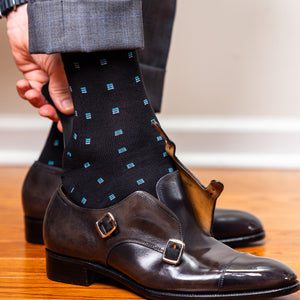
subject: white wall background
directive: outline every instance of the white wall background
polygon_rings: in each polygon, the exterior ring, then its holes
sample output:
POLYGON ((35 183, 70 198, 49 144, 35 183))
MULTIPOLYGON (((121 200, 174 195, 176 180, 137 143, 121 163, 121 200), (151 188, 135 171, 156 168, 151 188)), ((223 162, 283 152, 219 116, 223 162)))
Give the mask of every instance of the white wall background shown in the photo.
MULTIPOLYGON (((177 142, 180 155, 187 164, 203 166, 300 168, 300 5, 300 0, 178 0, 178 9, 169 61, 161 120, 171 137, 177 142)), ((0 163, 29 164, 37 155, 46 135, 49 122, 38 119, 36 110, 20 100, 15 91, 15 81, 22 76, 16 71, 10 54, 5 34, 5 20, 0 23, 0 91, 0 163)))

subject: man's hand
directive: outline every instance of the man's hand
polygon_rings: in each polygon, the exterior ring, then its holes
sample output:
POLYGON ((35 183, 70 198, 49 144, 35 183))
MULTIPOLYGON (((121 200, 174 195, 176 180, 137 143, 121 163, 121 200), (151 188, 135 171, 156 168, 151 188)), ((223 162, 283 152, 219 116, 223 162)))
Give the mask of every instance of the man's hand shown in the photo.
POLYGON ((41 92, 42 86, 49 81, 49 91, 54 103, 59 110, 65 114, 70 114, 74 112, 73 104, 68 84, 60 54, 53 54, 49 55, 45 54, 35 54, 31 55, 29 52, 28 35, 28 27, 27 4, 25 4, 18 7, 16 11, 10 12, 7 18, 7 32, 13 56, 17 66, 24 75, 24 79, 18 81, 16 85, 18 93, 23 99, 27 100, 34 106, 38 108, 41 116, 48 117, 55 121, 59 121, 54 108, 50 105, 48 105, 41 92))

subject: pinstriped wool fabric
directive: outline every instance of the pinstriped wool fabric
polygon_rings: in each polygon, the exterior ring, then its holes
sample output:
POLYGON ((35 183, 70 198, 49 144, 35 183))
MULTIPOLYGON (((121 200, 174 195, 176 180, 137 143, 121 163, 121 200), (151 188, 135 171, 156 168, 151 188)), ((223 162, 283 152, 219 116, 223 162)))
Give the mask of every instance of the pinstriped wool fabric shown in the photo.
POLYGON ((29 47, 31 53, 79 52, 88 52, 106 50, 129 49, 138 49, 143 47, 143 29, 141 5, 141 0, 35 0, 30 0, 28 6, 29 30, 29 47))

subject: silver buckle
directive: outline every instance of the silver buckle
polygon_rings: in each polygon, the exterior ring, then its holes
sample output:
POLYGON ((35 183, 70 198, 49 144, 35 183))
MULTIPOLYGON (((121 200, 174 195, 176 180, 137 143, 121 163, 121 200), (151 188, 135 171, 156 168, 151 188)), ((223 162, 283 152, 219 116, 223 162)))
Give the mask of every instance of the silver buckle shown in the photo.
POLYGON ((99 233, 102 238, 105 238, 109 236, 115 231, 117 227, 117 223, 113 215, 109 212, 96 222, 96 227, 99 233))
POLYGON ((162 260, 167 263, 174 265, 177 265, 180 261, 183 254, 183 251, 185 247, 185 243, 180 240, 174 239, 170 239, 167 243, 164 250, 162 260))

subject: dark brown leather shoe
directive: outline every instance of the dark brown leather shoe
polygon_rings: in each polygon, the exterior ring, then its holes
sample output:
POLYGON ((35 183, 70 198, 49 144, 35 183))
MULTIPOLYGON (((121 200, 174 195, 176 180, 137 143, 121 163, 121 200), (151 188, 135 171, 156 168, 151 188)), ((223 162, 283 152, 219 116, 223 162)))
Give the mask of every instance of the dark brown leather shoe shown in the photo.
POLYGON ((199 199, 203 202, 196 208, 185 192, 178 170, 161 178, 157 184, 158 200, 146 192, 136 191, 119 203, 105 209, 85 209, 74 204, 63 192, 61 187, 53 196, 46 213, 44 225, 44 237, 46 248, 47 276, 51 280, 80 285, 89 285, 103 277, 108 277, 126 286, 139 295, 148 299, 255 299, 285 295, 297 291, 299 286, 295 273, 287 266, 277 261, 238 252, 212 238, 209 233, 214 203, 222 189, 222 184, 213 181, 203 192, 199 199), (201 216, 196 212, 201 207, 202 212, 201 216))
POLYGON ((43 244, 43 237, 42 233, 43 223, 43 219, 50 200, 54 192, 61 183, 61 179, 62 169, 36 161, 29 170, 24 181, 22 191, 22 200, 25 224, 25 237, 28 242, 38 244, 43 244))
MULTIPOLYGON (((25 232, 26 240, 32 243, 43 244, 42 227, 44 215, 51 197, 61 182, 60 178, 62 173, 62 169, 36 161, 29 170, 24 181, 22 192, 22 196, 25 219, 25 232)), ((249 243, 263 239, 265 234, 261 221, 253 215, 244 211, 217 208, 215 212, 213 230, 214 237, 226 244, 234 247, 250 245, 249 243)))
POLYGON ((47 277, 52 280, 81 285, 88 285, 104 277, 108 277, 126 286, 138 294, 148 299, 232 299, 255 299, 286 295, 299 290, 299 285, 295 273, 287 266, 277 261, 235 251, 212 237, 211 230, 216 201, 223 189, 221 182, 213 181, 206 188, 182 165, 175 155, 175 146, 155 122, 155 127, 166 141, 166 151, 173 159, 178 171, 166 175, 157 182, 156 188, 158 199, 143 191, 136 191, 117 204, 103 209, 87 209, 76 205, 64 193, 61 186, 54 194, 47 209, 44 220, 44 238, 46 249, 47 277))

